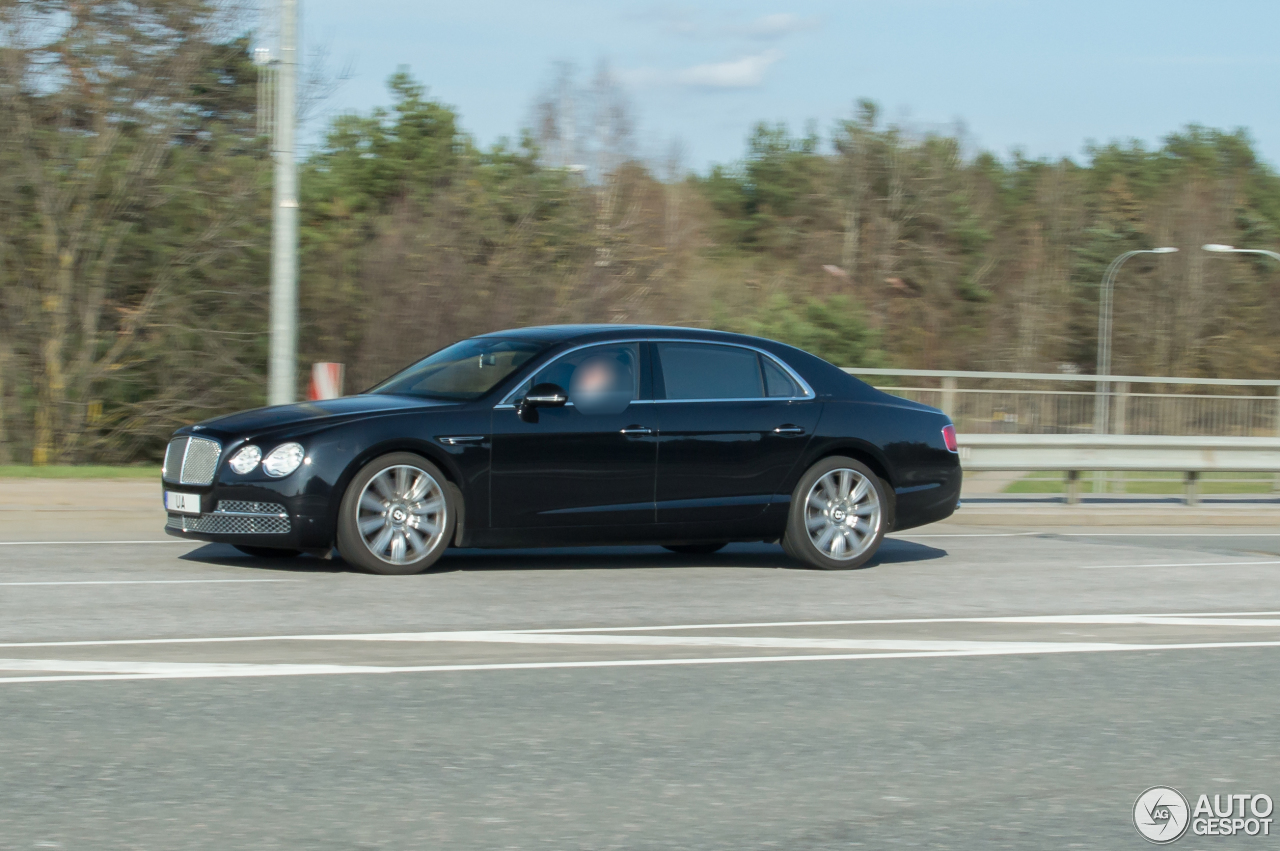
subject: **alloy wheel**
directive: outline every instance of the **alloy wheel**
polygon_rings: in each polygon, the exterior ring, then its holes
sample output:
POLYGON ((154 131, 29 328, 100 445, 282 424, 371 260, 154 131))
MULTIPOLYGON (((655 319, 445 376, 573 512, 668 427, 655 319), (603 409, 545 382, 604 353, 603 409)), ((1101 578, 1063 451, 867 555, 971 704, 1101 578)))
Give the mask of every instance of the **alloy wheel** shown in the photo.
POLYGON ((810 541, 821 554, 838 561, 851 560, 863 554, 875 541, 881 525, 882 511, 876 488, 868 478, 857 470, 846 468, 837 468, 826 473, 815 482, 806 496, 804 519, 810 541))
POLYGON ((370 553, 381 561, 394 565, 406 565, 416 562, 435 547, 445 530, 447 505, 442 487, 431 474, 422 469, 409 465, 395 465, 382 470, 365 485, 356 507, 356 521, 362 541, 370 553))

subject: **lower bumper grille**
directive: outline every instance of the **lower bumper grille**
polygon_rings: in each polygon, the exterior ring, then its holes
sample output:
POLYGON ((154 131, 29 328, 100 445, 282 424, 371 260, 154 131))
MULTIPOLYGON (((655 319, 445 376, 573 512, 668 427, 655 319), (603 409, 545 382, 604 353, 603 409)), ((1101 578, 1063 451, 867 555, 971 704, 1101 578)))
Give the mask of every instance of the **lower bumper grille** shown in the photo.
POLYGON ((291 531, 291 522, 283 504, 222 500, 213 513, 197 516, 169 513, 166 526, 171 529, 206 534, 285 534, 291 531))

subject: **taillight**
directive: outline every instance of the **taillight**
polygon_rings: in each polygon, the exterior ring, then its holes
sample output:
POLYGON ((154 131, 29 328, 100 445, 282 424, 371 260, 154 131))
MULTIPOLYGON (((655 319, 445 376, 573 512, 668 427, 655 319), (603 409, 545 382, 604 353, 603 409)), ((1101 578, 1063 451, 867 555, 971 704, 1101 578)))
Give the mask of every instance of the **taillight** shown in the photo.
POLYGON ((943 439, 946 447, 950 452, 958 452, 958 446, 955 428, 953 424, 948 424, 942 428, 943 439))

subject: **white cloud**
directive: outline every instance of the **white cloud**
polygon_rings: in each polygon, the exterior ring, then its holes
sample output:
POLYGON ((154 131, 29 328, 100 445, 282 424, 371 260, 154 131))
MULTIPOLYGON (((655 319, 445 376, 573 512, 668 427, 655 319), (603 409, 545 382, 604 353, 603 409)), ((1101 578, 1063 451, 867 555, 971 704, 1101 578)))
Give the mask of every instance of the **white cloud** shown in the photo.
POLYGON ((671 76, 674 83, 687 86, 706 88, 749 88, 761 85, 769 68, 782 58, 784 54, 779 49, 770 49, 759 53, 745 56, 724 62, 700 64, 676 72, 671 76))
POLYGON ((755 38, 772 39, 815 28, 819 21, 812 17, 803 17, 789 13, 776 13, 762 16, 738 29, 741 33, 755 38))

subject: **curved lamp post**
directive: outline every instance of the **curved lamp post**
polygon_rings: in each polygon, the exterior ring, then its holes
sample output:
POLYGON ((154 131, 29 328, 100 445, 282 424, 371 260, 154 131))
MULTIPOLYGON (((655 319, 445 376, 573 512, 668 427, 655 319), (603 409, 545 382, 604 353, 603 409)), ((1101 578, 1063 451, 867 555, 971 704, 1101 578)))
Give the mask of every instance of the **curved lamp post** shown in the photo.
MULTIPOLYGON (((1096 374, 1101 377, 1111 375, 1111 351, 1113 296, 1115 279, 1121 266, 1130 258, 1143 254, 1168 254, 1177 252, 1179 248, 1166 246, 1143 250, 1134 250, 1123 253, 1113 260, 1105 272, 1101 286, 1096 374)), ((1109 432, 1109 382, 1099 380, 1096 387, 1095 422, 1094 432, 1100 434, 1109 432)))
POLYGON ((1202 246, 1203 250, 1215 253, 1250 254, 1264 255, 1280 261, 1280 253, 1268 250, 1260 249, 1250 249, 1236 248, 1230 245, 1216 244, 1207 244, 1202 246))

